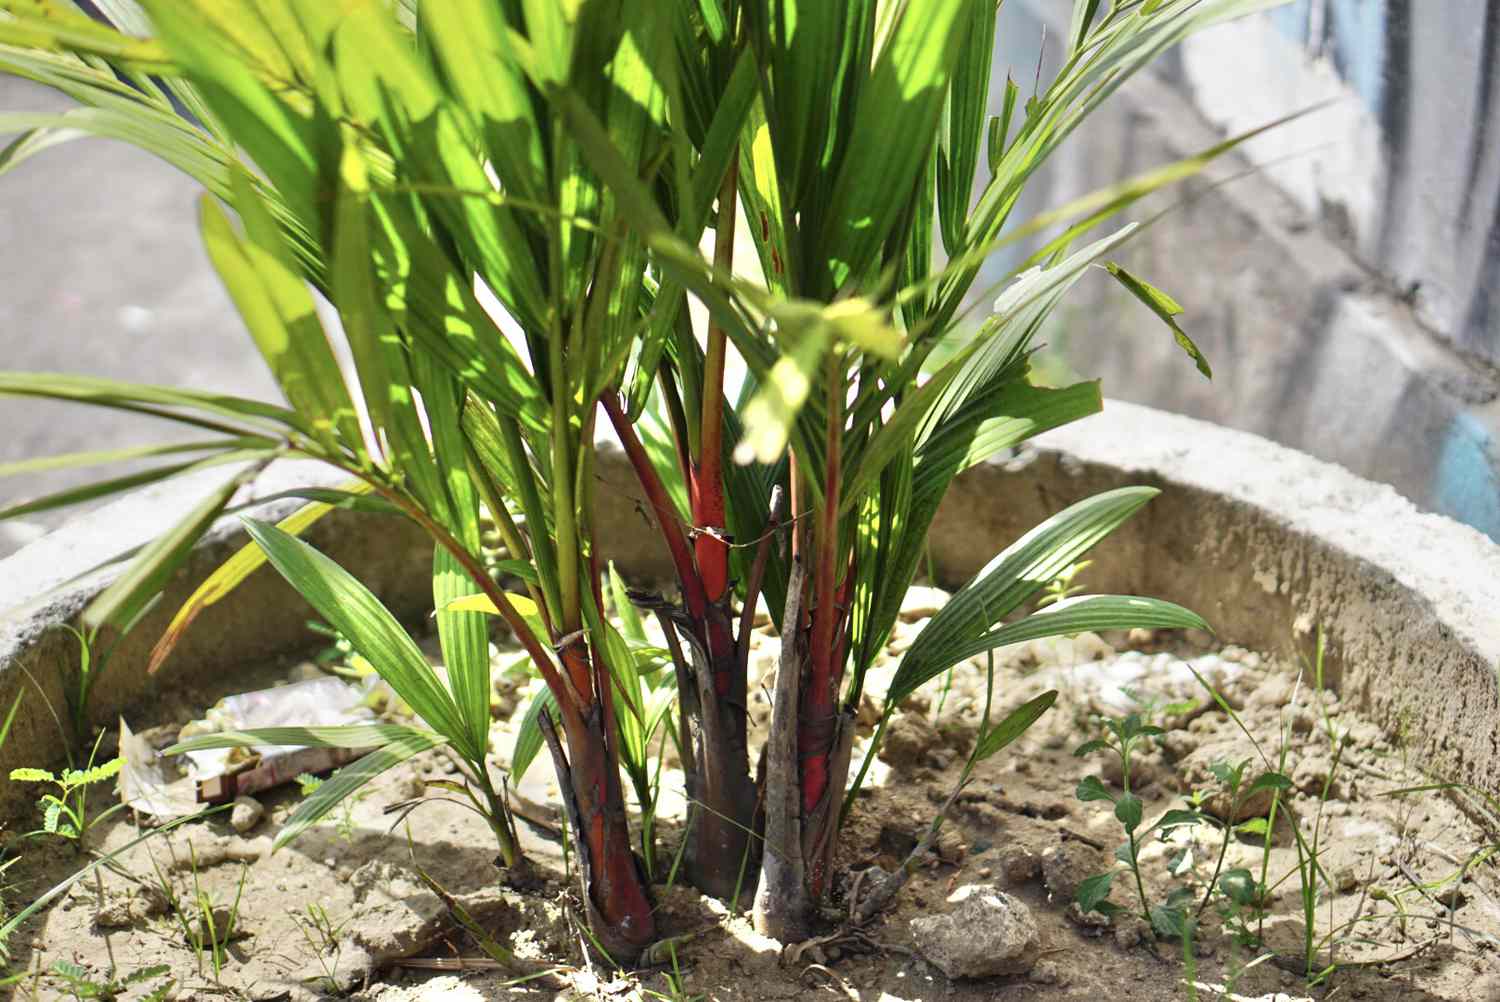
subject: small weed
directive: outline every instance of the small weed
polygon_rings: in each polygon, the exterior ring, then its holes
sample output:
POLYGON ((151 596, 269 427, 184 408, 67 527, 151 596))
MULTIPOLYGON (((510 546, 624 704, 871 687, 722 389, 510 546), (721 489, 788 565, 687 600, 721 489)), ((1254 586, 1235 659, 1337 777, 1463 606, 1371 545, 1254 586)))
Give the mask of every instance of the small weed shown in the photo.
POLYGON ((62 627, 74 636, 80 647, 80 660, 76 688, 65 692, 74 733, 85 734, 89 731, 89 711, 94 687, 105 672, 112 654, 134 627, 156 604, 154 599, 144 603, 116 631, 110 643, 101 649, 98 644, 99 628, 81 631, 66 624, 62 627))
POLYGON ((87 799, 89 787, 113 779, 125 764, 119 757, 98 765, 92 763, 99 747, 96 741, 88 769, 67 769, 59 775, 44 769, 25 767, 13 769, 10 774, 11 781, 46 784, 55 788, 55 792, 43 792, 37 804, 43 816, 42 828, 29 834, 49 834, 73 841, 77 850, 82 851, 87 833, 91 828, 123 808, 123 804, 114 804, 93 818, 88 816, 87 799))
POLYGON ((313 661, 324 670, 349 679, 360 680, 376 673, 372 664, 355 650, 350 640, 336 629, 316 620, 310 620, 305 623, 308 629, 327 638, 330 642, 313 655, 313 661))
POLYGON ((192 877, 191 898, 179 894, 171 879, 151 860, 157 876, 157 885, 186 942, 194 949, 200 977, 203 973, 203 956, 206 951, 210 959, 214 982, 219 982, 230 942, 239 936, 239 912, 249 868, 248 864, 243 864, 234 900, 228 908, 221 907, 202 886, 195 854, 190 847, 190 866, 192 877))
POLYGON ((1147 723, 1164 728, 1169 718, 1181 716, 1199 709, 1200 703, 1195 699, 1169 700, 1157 694, 1131 687, 1122 686, 1120 692, 1136 706, 1135 712, 1147 723))
MULTIPOLYGON (((1317 907, 1325 892, 1331 892, 1335 885, 1322 864, 1325 806, 1334 786, 1349 738, 1328 719, 1325 703, 1319 702, 1324 730, 1332 750, 1332 763, 1317 794, 1317 806, 1308 832, 1284 797, 1290 785, 1274 781, 1270 806, 1265 822, 1265 837, 1259 881, 1250 880, 1242 871, 1230 871, 1220 879, 1229 914, 1240 918, 1238 933, 1248 941, 1261 944, 1265 911, 1261 903, 1269 896, 1270 835, 1282 810, 1288 814, 1297 860, 1295 868, 1283 880, 1295 875, 1304 931, 1302 964, 1306 981, 1310 987, 1326 982, 1338 968, 1334 955, 1341 929, 1335 927, 1319 937, 1317 907), (1255 916, 1258 926, 1252 940, 1244 916, 1255 916), (1327 964, 1319 957, 1322 950, 1328 950, 1327 964)), ((1275 764, 1240 716, 1216 689, 1189 665, 1190 669, 1218 706, 1246 736, 1268 772, 1263 776, 1287 777, 1290 739, 1288 722, 1283 718, 1275 764)), ((1319 628, 1313 660, 1304 660, 1304 669, 1313 675, 1313 690, 1320 694, 1324 691, 1325 635, 1319 628)), ((1289 709, 1294 714, 1301 686, 1300 679, 1289 709)))
POLYGON ((1083 591, 1084 585, 1074 583, 1077 576, 1092 564, 1092 560, 1084 560, 1068 566, 1044 586, 1042 594, 1036 604, 1038 609, 1054 605, 1083 591))
MULTIPOLYGON (((13 723, 21 704, 23 692, 17 696, 0 726, 0 747, 4 746, 13 723)), ((8 855, 6 848, 0 846, 0 878, 3 878, 6 871, 18 861, 19 857, 8 855)), ((7 911, 5 901, 8 886, 0 879, 0 921, 5 920, 7 911)), ((0 930, 0 961, 7 957, 7 947, 5 935, 0 930)))
POLYGON ((291 912, 290 916, 300 931, 309 949, 317 958, 324 973, 317 979, 327 993, 336 994, 339 990, 336 974, 341 953, 341 935, 344 923, 335 924, 320 903, 308 903, 304 914, 291 912))
MULTIPOLYGON (((21 910, 0 924, 0 963, 8 964, 11 958, 6 946, 9 939, 23 923, 53 902, 82 880, 96 874, 101 867, 117 867, 122 856, 150 839, 164 835, 180 826, 202 820, 225 809, 227 805, 208 808, 198 813, 170 821, 158 828, 148 830, 107 854, 97 854, 95 859, 35 898, 21 910)), ((0 988, 19 982, 25 975, 0 979, 0 988)), ((40 977, 40 970, 33 976, 40 977)))
POLYGON ((95 981, 86 969, 76 964, 60 960, 55 962, 47 973, 48 978, 62 983, 66 992, 75 1000, 98 1000, 112 1002, 134 986, 165 978, 144 997, 141 1002, 161 1002, 176 982, 167 977, 171 967, 164 964, 140 968, 122 977, 117 977, 113 971, 105 980, 95 981))
MULTIPOLYGON (((1208 769, 1221 785, 1228 809, 1223 820, 1198 810, 1202 822, 1219 829, 1220 841, 1213 870, 1194 916, 1194 922, 1200 921, 1217 891, 1229 905, 1234 916, 1242 919, 1244 908, 1261 909, 1265 898, 1264 889, 1256 885, 1248 869, 1223 870, 1229 846, 1235 835, 1259 836, 1269 844, 1270 830, 1266 817, 1255 817, 1237 822, 1243 805, 1258 792, 1271 791, 1273 798, 1292 786, 1289 777, 1277 772, 1264 772, 1249 783, 1244 782, 1251 759, 1245 759, 1234 765, 1221 761, 1212 763, 1208 769)), ((1193 804, 1195 811, 1200 807, 1201 797, 1195 795, 1193 804)))
MULTIPOLYGON (((334 824, 335 831, 344 842, 352 843, 356 827, 354 817, 355 808, 370 792, 366 789, 359 789, 339 802, 339 815, 334 824)), ((324 784, 325 780, 309 773, 303 773, 294 778, 301 794, 305 798, 312 795, 324 784)))
MULTIPOLYGON (((1103 718, 1104 736, 1085 743, 1075 750, 1074 755, 1080 757, 1105 750, 1118 757, 1121 763, 1122 791, 1119 796, 1112 795, 1098 776, 1088 776, 1077 785, 1076 794, 1081 802, 1107 801, 1113 805, 1115 818, 1123 825, 1127 840, 1116 851, 1115 856, 1133 876, 1139 903, 1139 914, 1159 935, 1178 939, 1186 933, 1191 892, 1184 888, 1175 889, 1163 904, 1152 907, 1148 900, 1140 870, 1140 851, 1152 833, 1164 835, 1178 828, 1201 824, 1204 816, 1196 810, 1171 809, 1144 829, 1143 803, 1131 790, 1132 755, 1140 744, 1164 733, 1160 727, 1144 722, 1139 712, 1118 718, 1103 718)), ((1118 871, 1112 869, 1084 880, 1077 891, 1077 902, 1083 910, 1112 915, 1124 909, 1108 900, 1113 881, 1118 871)))
POLYGON ((699 1002, 707 997, 704 993, 687 994, 684 979, 679 964, 675 944, 668 943, 672 971, 662 973, 666 986, 666 991, 662 992, 651 989, 642 989, 643 994, 663 1002, 699 1002))

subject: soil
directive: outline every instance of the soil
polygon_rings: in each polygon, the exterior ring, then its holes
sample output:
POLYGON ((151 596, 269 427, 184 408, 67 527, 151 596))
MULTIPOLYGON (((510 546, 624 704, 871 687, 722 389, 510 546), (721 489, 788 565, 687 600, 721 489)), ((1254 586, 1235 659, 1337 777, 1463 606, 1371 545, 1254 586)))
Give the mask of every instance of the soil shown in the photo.
MULTIPOLYGON (((587 961, 562 845, 552 838, 556 784, 542 755, 517 786, 523 845, 533 865, 518 873, 496 869, 494 840, 477 815, 426 783, 455 777, 455 765, 432 751, 379 776, 352 805, 273 854, 272 836, 300 798, 295 786, 262 794, 265 818, 240 834, 227 813, 152 836, 88 876, 12 936, 13 972, 35 972, 14 988, 17 998, 68 998, 67 984, 49 973, 58 961, 77 965, 98 982, 164 964, 170 971, 123 990, 120 998, 142 998, 171 979, 163 998, 302 999, 345 997, 372 1002, 427 1002, 530 997, 789 999, 804 995, 874 1000, 1027 998, 1045 1002, 1115 998, 1367 999, 1493 1002, 1500 998, 1500 872, 1484 848, 1500 845, 1500 833, 1441 790, 1393 798, 1389 792, 1430 781, 1408 766, 1402 747, 1291 665, 1199 637, 1138 632, 1037 642, 996 652, 993 719, 1050 688, 1060 700, 1023 738, 977 768, 928 853, 889 910, 857 930, 848 927, 851 900, 903 861, 953 790, 983 714, 988 665, 979 657, 931 684, 899 709, 843 834, 825 936, 789 947, 756 934, 747 918, 683 886, 657 886, 660 929, 683 938, 653 966, 625 974, 587 961), (1246 782, 1267 768, 1236 717, 1293 783, 1272 833, 1265 921, 1247 919, 1273 953, 1246 946, 1226 922, 1221 896, 1210 902, 1192 946, 1156 936, 1140 917, 1133 877, 1119 872, 1109 899, 1123 909, 1111 918, 1081 911, 1073 899, 1080 881, 1106 870, 1125 835, 1108 802, 1080 802, 1074 788, 1093 775, 1117 798, 1125 777, 1103 752, 1076 758, 1074 748, 1101 733, 1098 716, 1133 712, 1164 729, 1133 754, 1129 789, 1142 799, 1147 823, 1196 794, 1208 812, 1231 813, 1210 765, 1251 759, 1246 782), (921 954, 911 920, 952 910, 973 886, 1001 890, 1034 920, 1041 940, 1023 975, 951 981, 921 954), (1327 979, 1308 985, 1293 816, 1308 841, 1318 832, 1321 876, 1315 910, 1316 969, 1337 965, 1327 979), (523 965, 552 973, 518 985, 462 927, 461 914, 489 933, 523 965), (207 901, 221 931, 239 903, 221 958, 190 943, 207 901), (1235 716, 1209 698, 1188 665, 1217 689, 1235 716), (386 811, 420 796, 431 798, 409 813, 386 811)), ((1146 840, 1140 855, 1145 893, 1154 907, 1176 889, 1195 911, 1216 865, 1219 829, 1206 825, 1146 840)), ((0 832, 16 862, 2 878, 5 902, 13 911, 90 861, 67 845, 0 832)), ((868 686, 855 764, 862 760, 882 693, 908 644, 945 596, 917 587, 868 686)), ((505 767, 535 681, 514 680, 515 651, 498 639, 493 763, 505 767)), ((680 834, 681 777, 668 750, 662 783, 658 873, 666 875, 680 834)), ((763 738, 777 640, 763 619, 752 652, 752 725, 763 738)), ((162 746, 222 693, 193 693, 132 726, 162 746)), ((137 820, 118 813, 89 833, 89 851, 108 854, 140 836, 137 820)), ((1250 833, 1230 841, 1223 870, 1262 867, 1260 838, 1250 833)), ((1264 815, 1269 796, 1240 798, 1238 821, 1264 815)), ((283 679, 310 674, 307 664, 266 669, 283 679)))

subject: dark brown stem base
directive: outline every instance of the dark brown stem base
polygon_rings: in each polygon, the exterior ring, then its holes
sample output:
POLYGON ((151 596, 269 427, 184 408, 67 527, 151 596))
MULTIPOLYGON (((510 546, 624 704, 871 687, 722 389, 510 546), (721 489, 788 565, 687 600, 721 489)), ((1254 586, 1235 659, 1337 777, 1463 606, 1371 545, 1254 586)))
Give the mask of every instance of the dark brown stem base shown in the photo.
POLYGON ((569 735, 569 746, 582 760, 571 766, 550 716, 544 712, 538 720, 554 764, 575 845, 589 928, 596 944, 615 964, 633 964, 657 938, 654 907, 644 869, 632 850, 617 769, 606 766, 602 731, 578 741, 569 735))
MULTIPOLYGON (((757 790, 748 772, 748 740, 742 660, 734 643, 717 656, 704 648, 689 631, 684 631, 688 655, 678 674, 680 689, 691 692, 683 705, 689 732, 691 765, 687 771, 690 812, 684 863, 687 880, 703 892, 731 903, 753 892, 760 858, 757 830, 757 790)), ((727 616, 720 606, 711 607, 709 615, 720 619, 709 626, 727 637, 727 616)))
MULTIPOLYGON (((807 630, 795 629, 785 632, 773 701, 772 722, 764 756, 765 842, 753 916, 757 931, 786 943, 803 941, 812 934, 812 921, 828 887, 843 792, 848 780, 854 730, 851 714, 836 714, 827 746, 820 752, 826 783, 812 810, 804 810, 802 794, 804 765, 798 752, 800 690, 808 675, 810 645, 807 630)), ((804 577, 800 564, 794 562, 783 624, 799 623, 804 577)))

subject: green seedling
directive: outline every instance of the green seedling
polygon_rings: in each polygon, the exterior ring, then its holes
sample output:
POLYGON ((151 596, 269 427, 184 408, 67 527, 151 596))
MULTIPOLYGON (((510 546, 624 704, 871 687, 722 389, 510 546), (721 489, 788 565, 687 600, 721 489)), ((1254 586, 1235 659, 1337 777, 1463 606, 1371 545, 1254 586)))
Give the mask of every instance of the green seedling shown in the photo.
POLYGON ((327 993, 336 994, 339 990, 336 974, 341 953, 341 936, 344 923, 334 923, 321 903, 308 903, 304 913, 290 912, 290 916, 301 934, 309 950, 317 959, 322 969, 322 975, 316 979, 327 993))
MULTIPOLYGON (((1144 804, 1131 790, 1132 755, 1140 744, 1164 733, 1160 727, 1144 722, 1139 712, 1117 718, 1103 718, 1105 735, 1085 743, 1075 750, 1075 756, 1083 757, 1102 750, 1111 753, 1120 759, 1122 792, 1117 796, 1111 793, 1098 776, 1086 776, 1076 787, 1076 795, 1081 802, 1107 801, 1113 805, 1114 815, 1124 828, 1126 840, 1116 851, 1115 856, 1133 876, 1138 898, 1139 914, 1159 936, 1179 939, 1187 932, 1191 894, 1185 887, 1175 890, 1163 904, 1153 907, 1149 903, 1140 869, 1140 851, 1152 833, 1164 835, 1178 828, 1201 824, 1205 816, 1197 810, 1171 809, 1144 828, 1144 804)), ((1108 900, 1117 869, 1089 877, 1080 884, 1076 898, 1081 909, 1112 915, 1125 909, 1108 900)))
POLYGON ((159 979, 165 979, 142 998, 140 1002, 159 1002, 166 999, 175 982, 167 976, 170 970, 168 965, 154 965, 138 969, 122 977, 117 977, 113 972, 103 980, 95 980, 86 969, 76 964, 60 960, 55 961, 48 973, 50 979, 61 982, 66 992, 75 1000, 99 1000, 103 1002, 113 1002, 132 988, 159 979))
POLYGON ((112 653, 140 621, 156 605, 156 597, 152 596, 121 622, 108 644, 101 646, 99 642, 101 630, 97 627, 78 629, 64 623, 62 628, 74 636, 80 647, 79 669, 74 686, 65 690, 65 694, 74 734, 82 735, 89 731, 89 712, 94 688, 107 669, 112 653))
POLYGON ((354 646, 346 636, 336 629, 316 620, 309 620, 306 624, 309 630, 328 639, 328 643, 313 655, 313 661, 326 671, 352 680, 361 680, 376 672, 373 666, 355 650, 354 646))
MULTIPOLYGON (((12 769, 10 779, 15 782, 46 784, 54 789, 42 793, 37 803, 43 817, 42 828, 29 834, 54 835, 71 841, 80 852, 84 846, 84 841, 89 830, 123 808, 124 804, 116 803, 94 817, 89 817, 87 801, 90 787, 110 780, 119 773, 125 762, 119 757, 98 765, 93 765, 91 756, 90 765, 84 769, 68 769, 59 774, 44 769, 27 767, 12 769)), ((97 753, 98 741, 93 752, 97 753)))
POLYGON ((1238 822, 1242 806, 1257 793, 1267 790, 1273 791, 1273 796, 1291 788, 1291 780, 1279 772, 1264 772, 1247 784, 1245 780, 1251 760, 1245 759, 1234 765, 1221 761, 1211 763, 1209 770, 1222 786, 1229 807, 1223 820, 1198 810, 1202 822, 1218 829, 1221 836, 1213 871, 1194 915, 1194 922, 1200 921, 1211 902, 1216 891, 1236 908, 1251 907, 1259 908, 1264 899, 1263 889, 1254 885, 1248 869, 1223 870, 1229 846, 1235 836, 1260 837, 1269 843, 1270 831, 1266 817, 1256 817, 1238 822))
POLYGON ((1036 604, 1038 609, 1055 604, 1081 593, 1084 589, 1083 585, 1074 583, 1078 575, 1091 566, 1093 560, 1085 560, 1070 565, 1048 582, 1036 604))
MULTIPOLYGON (((338 805, 334 828, 339 837, 346 843, 352 843, 355 831, 354 812, 359 803, 367 797, 370 791, 362 787, 342 799, 338 805)), ((311 796, 323 786, 326 780, 308 773, 303 773, 294 778, 304 799, 311 796)))
POLYGON ((153 855, 152 863, 157 879, 156 884, 186 943, 193 948, 200 977, 203 973, 203 956, 208 955, 214 982, 219 984, 231 941, 240 936, 239 912, 249 868, 248 864, 243 864, 234 899, 228 909, 220 908, 217 901, 202 885, 195 852, 189 846, 189 863, 192 879, 191 897, 180 894, 172 880, 157 864, 153 855))
MULTIPOLYGON (((1335 884, 1321 863, 1324 807, 1332 791, 1349 738, 1333 727, 1324 716, 1324 726, 1333 754, 1331 766, 1317 794, 1318 805, 1309 832, 1304 831, 1301 820, 1286 801, 1287 787, 1273 788, 1271 805, 1267 817, 1259 880, 1250 886, 1232 885, 1233 893, 1226 889, 1226 897, 1232 907, 1237 901, 1254 902, 1263 901, 1276 886, 1269 884, 1270 838, 1280 812, 1286 811, 1297 857, 1296 867, 1283 880, 1295 875, 1304 933, 1302 962, 1306 981, 1311 986, 1326 982, 1339 967, 1333 957, 1339 928, 1319 937, 1317 929, 1317 906, 1324 890, 1331 890, 1335 884), (1319 952, 1326 948, 1329 952, 1329 961, 1323 964, 1319 952)), ((1214 701, 1248 739, 1269 774, 1288 776, 1290 726, 1285 716, 1281 723, 1276 764, 1237 712, 1205 678, 1188 664, 1189 669, 1214 701)), ((1324 691, 1325 636, 1320 627, 1313 661, 1304 665, 1312 670, 1314 691, 1324 691)), ((1264 908, 1260 912, 1255 941, 1263 941, 1264 908)), ((1301 679, 1289 710, 1295 712, 1301 679)))
POLYGON ((662 975, 666 986, 666 992, 642 988, 643 994, 661 1002, 699 1002, 707 997, 704 993, 689 994, 686 990, 684 977, 680 967, 675 944, 668 943, 671 966, 671 971, 664 971, 662 975))

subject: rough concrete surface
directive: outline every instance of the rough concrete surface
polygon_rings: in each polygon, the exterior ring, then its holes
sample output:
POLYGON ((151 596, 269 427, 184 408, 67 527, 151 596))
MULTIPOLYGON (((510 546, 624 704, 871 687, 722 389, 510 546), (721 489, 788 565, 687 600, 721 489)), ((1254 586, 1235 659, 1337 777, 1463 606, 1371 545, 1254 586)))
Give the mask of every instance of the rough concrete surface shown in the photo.
MULTIPOLYGON (((1474 529, 1417 510, 1392 490, 1258 437, 1112 400, 1102 414, 1043 437, 1013 460, 983 464, 958 479, 932 528, 931 551, 940 585, 958 586, 1003 547, 1063 507, 1094 493, 1128 484, 1156 484, 1164 493, 1095 550, 1084 583, 1093 591, 1152 595, 1184 603, 1206 616, 1223 640, 1266 651, 1307 650, 1318 626, 1327 632, 1329 679, 1392 733, 1404 728, 1414 759, 1437 775, 1500 793, 1500 621, 1500 548, 1474 529)), ((101 723, 162 689, 311 647, 306 606, 271 571, 262 569, 235 598, 207 610, 161 675, 147 680, 142 670, 150 646, 182 599, 241 539, 234 524, 224 524, 178 575, 160 606, 116 652, 92 716, 101 723)), ((386 517, 337 513, 311 537, 407 616, 420 613, 427 598, 429 546, 409 528, 395 532, 386 517)), ((107 569, 10 615, 0 636, 0 706, 25 685, 23 665, 60 706, 61 686, 76 670, 76 645, 61 628, 115 572, 107 569)), ((82 542, 70 547, 72 527, 0 563, 11 605, 36 581, 47 588, 103 557, 97 525, 164 526, 193 499, 160 488, 96 513, 76 529, 82 542)), ((637 579, 667 581, 671 566, 642 514, 631 473, 620 452, 604 449, 596 524, 606 557, 637 579)), ((0 771, 57 757, 57 729, 38 702, 28 699, 0 759, 0 771)), ((273 476, 305 482, 306 469, 273 476)), ((13 805, 0 793, 0 814, 13 805)))
MULTIPOLYGON (((1490 140, 1500 97, 1500 75, 1491 73, 1500 5, 1482 0, 1451 0, 1417 16, 1401 4, 1301 0, 1282 9, 1204 32, 1119 89, 1028 186, 1018 220, 1297 112, 1309 113, 1264 134, 1191 180, 1140 203, 1128 216, 1152 223, 1119 251, 1119 263, 1166 290, 1186 308, 1180 322, 1213 362, 1215 380, 1201 380, 1156 318, 1101 272, 1083 281, 1043 332, 1056 378, 1103 377, 1106 394, 1251 431, 1393 486, 1424 509, 1449 515, 1500 539, 1500 312, 1492 303, 1500 254, 1500 147, 1490 140)), ((1005 6, 994 81, 1032 79, 1045 23, 1044 82, 1058 65, 1072 5, 1068 0, 1026 0, 1005 6)))

